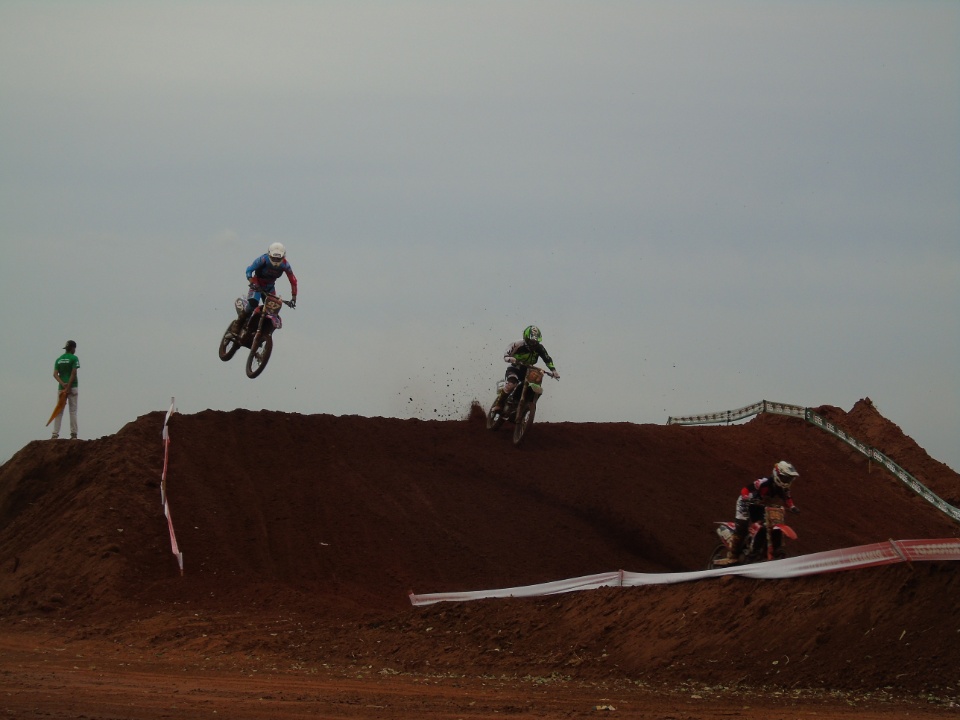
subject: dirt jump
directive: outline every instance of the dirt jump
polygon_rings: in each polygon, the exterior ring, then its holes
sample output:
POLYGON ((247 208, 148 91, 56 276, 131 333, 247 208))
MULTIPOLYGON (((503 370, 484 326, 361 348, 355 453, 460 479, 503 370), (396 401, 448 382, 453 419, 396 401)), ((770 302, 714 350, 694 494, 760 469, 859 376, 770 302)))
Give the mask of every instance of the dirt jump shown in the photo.
MULTIPOLYGON (((481 409, 473 405, 460 420, 433 421, 237 410, 171 416, 166 488, 170 525, 161 498, 164 411, 151 412, 98 441, 31 441, 0 469, 0 718, 363 718, 620 717, 660 719, 768 718, 871 719, 955 717, 960 710, 960 562, 916 562, 781 580, 719 577, 694 582, 412 606, 409 595, 525 586, 604 572, 673 573, 702 570, 715 546, 714 523, 731 519, 739 488, 786 458, 801 472, 792 493, 801 512, 788 520, 798 535, 789 553, 801 555, 893 540, 959 538, 960 526, 876 463, 803 419, 767 414, 730 426, 540 423, 518 450, 507 433, 488 432, 481 409), (184 563, 172 554, 171 525, 184 563)), ((960 506, 960 474, 934 459, 864 398, 848 411, 826 406, 816 410, 865 444, 878 448, 950 505, 960 506)))

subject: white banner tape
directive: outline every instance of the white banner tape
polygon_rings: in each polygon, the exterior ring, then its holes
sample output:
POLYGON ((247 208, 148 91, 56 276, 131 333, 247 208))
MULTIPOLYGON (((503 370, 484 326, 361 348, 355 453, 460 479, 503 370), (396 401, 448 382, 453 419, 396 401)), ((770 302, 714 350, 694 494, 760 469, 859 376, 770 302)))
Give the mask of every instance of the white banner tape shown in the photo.
POLYGON ((762 579, 780 579, 904 562, 927 561, 960 561, 960 539, 949 539, 891 541, 886 542, 818 553, 768 562, 700 571, 646 574, 616 571, 533 585, 500 589, 450 593, 409 594, 411 605, 423 606, 441 602, 459 602, 471 600, 516 597, 533 597, 608 587, 625 587, 686 582, 728 575, 738 575, 762 579))

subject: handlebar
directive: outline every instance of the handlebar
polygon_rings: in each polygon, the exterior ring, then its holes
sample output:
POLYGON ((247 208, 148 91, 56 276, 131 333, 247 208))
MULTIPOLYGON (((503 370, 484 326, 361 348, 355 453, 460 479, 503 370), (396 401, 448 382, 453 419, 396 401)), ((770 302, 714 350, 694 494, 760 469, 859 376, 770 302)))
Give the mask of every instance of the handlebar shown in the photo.
POLYGON ((295 309, 295 306, 291 304, 291 301, 285 300, 278 294, 269 292, 262 287, 253 283, 249 283, 248 289, 252 290, 265 296, 270 296, 280 300, 281 303, 295 309))
POLYGON ((517 363, 516 366, 526 368, 524 369, 534 368, 543 370, 544 374, 552 378, 556 379, 555 372, 547 368, 539 368, 535 365, 528 365, 520 363, 517 363))

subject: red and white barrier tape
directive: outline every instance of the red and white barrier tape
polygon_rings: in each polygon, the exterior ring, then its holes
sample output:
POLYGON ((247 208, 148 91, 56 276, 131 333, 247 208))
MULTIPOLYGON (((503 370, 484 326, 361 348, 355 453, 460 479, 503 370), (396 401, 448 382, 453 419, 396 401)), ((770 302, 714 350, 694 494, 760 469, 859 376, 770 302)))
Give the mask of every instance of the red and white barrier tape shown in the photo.
POLYGON ((171 543, 171 548, 173 553, 176 557, 178 562, 181 575, 183 574, 183 555, 179 550, 175 535, 166 489, 166 483, 169 453, 170 437, 168 426, 169 420, 175 411, 174 406, 174 398, 171 398, 171 404, 164 421, 162 432, 162 436, 164 447, 164 455, 163 468, 161 476, 161 499, 167 521, 171 543))
POLYGON ((780 579, 905 562, 930 561, 960 561, 960 538, 930 540, 907 540, 886 542, 818 553, 775 561, 701 571, 645 574, 628 572, 622 570, 527 586, 466 592, 433 593, 418 595, 411 592, 409 598, 412 605, 423 606, 441 602, 459 602, 471 600, 516 597, 534 597, 607 587, 628 587, 645 585, 679 583, 727 575, 738 575, 762 579, 780 579))

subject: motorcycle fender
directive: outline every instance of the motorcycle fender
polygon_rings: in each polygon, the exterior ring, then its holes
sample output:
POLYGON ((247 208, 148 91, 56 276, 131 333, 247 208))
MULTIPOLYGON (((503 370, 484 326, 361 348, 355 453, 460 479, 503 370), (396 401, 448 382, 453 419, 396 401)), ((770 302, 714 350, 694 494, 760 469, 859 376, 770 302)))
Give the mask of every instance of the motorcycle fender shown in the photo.
POLYGON ((279 315, 268 315, 268 317, 271 321, 273 325, 275 330, 281 329, 282 325, 282 320, 279 315))
POLYGON ((542 395, 543 389, 541 384, 529 383, 529 389, 533 392, 538 395, 542 395))
POLYGON ((777 524, 773 526, 773 530, 779 530, 787 537, 793 540, 797 540, 798 536, 796 532, 789 526, 785 524, 777 524))
POLYGON ((718 522, 717 525, 716 532, 720 539, 725 545, 729 546, 731 542, 734 531, 734 524, 729 522, 718 522))

